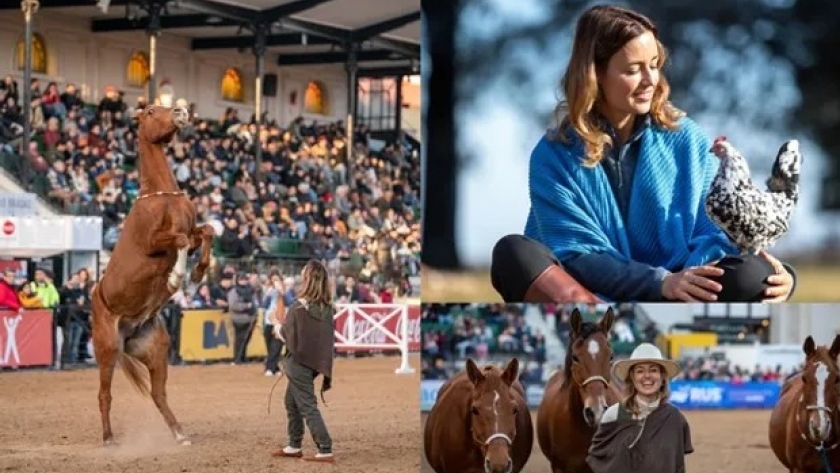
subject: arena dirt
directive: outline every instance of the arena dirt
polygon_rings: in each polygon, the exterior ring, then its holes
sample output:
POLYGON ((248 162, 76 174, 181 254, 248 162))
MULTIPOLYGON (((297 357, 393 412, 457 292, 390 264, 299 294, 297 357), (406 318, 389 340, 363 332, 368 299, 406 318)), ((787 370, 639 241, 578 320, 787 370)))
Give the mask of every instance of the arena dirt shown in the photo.
MULTIPOLYGON (((406 473, 419 471, 421 451, 419 411, 419 355, 410 360, 418 375, 395 375, 400 358, 390 357, 336 360, 334 388, 325 394, 328 406, 321 409, 333 437, 337 465, 312 464, 294 459, 273 459, 268 453, 285 441, 284 378, 276 386, 269 416, 267 410, 269 393, 276 378, 263 377, 260 365, 223 365, 172 367, 168 389, 170 405, 193 442, 193 446, 180 446, 174 443, 163 420, 150 400, 141 398, 128 384, 122 372, 116 371, 113 393, 112 423, 119 446, 108 449, 101 447, 101 432, 98 408, 98 372, 92 369, 59 372, 29 371, 0 373, 0 472, 77 473, 121 472, 141 473, 292 472, 325 472, 406 473)), ((314 445, 308 432, 303 446, 306 453, 314 453, 314 445)))
MULTIPOLYGON (((778 461, 769 448, 767 432, 770 410, 766 411, 686 411, 685 414, 691 426, 695 452, 687 457, 687 471, 707 473, 783 473, 787 471, 778 461)), ((550 465, 538 446, 535 434, 533 452, 522 473, 543 473, 550 472, 550 465)), ((434 473, 423 455, 421 473, 434 473)), ((536 430, 536 415, 533 423, 536 430)))

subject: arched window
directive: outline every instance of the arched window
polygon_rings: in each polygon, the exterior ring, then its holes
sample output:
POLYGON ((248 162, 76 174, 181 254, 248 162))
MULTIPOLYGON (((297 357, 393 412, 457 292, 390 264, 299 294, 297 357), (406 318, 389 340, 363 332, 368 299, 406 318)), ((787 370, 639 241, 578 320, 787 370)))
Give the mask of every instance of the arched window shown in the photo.
POLYGON ((222 99, 226 101, 237 102, 244 102, 244 90, 241 72, 236 68, 227 68, 224 73, 221 85, 222 99))
MULTIPOLYGON (((33 33, 32 38, 32 55, 31 60, 32 72, 47 74, 47 58, 45 42, 42 36, 37 33, 33 33)), ((25 38, 21 38, 17 43, 16 48, 16 70, 25 70, 25 38)))
POLYGON ((305 113, 313 114, 328 115, 329 111, 327 91, 325 86, 321 82, 312 80, 308 84, 305 92, 304 103, 304 109, 305 113))
POLYGON ((150 64, 149 59, 146 53, 142 51, 135 51, 132 54, 128 62, 126 73, 126 79, 129 86, 136 88, 144 88, 147 84, 150 78, 150 64))

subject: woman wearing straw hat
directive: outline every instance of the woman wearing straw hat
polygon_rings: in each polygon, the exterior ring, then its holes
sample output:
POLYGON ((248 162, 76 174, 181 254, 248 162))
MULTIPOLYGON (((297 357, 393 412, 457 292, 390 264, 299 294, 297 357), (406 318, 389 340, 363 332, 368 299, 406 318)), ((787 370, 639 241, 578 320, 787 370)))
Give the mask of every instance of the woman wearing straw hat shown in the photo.
POLYGON ((685 471, 685 455, 693 452, 689 425, 680 410, 668 402, 669 392, 669 381, 679 374, 681 369, 677 363, 664 357, 657 347, 648 343, 642 343, 632 353, 629 359, 617 361, 614 366, 614 375, 625 383, 625 398, 620 402, 609 407, 605 412, 591 444, 587 462, 594 473, 612 473, 632 471, 643 471, 647 473, 681 473, 685 471))

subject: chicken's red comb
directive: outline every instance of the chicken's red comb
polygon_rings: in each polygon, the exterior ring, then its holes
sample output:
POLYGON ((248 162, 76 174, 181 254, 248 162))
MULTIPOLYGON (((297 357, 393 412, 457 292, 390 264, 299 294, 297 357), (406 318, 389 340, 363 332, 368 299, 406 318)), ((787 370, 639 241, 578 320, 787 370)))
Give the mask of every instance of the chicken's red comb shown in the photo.
POLYGON ((722 135, 720 136, 719 136, 715 139, 714 144, 716 145, 727 140, 726 138, 727 137, 722 135))

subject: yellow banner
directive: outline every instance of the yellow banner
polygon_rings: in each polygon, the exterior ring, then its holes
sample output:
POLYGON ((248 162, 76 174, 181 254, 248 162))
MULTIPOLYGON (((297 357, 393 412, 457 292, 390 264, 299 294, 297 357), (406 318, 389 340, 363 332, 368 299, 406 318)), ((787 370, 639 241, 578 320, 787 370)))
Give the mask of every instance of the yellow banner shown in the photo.
MULTIPOLYGON (((227 360, 233 359, 234 331, 229 314, 224 313, 220 310, 185 310, 181 321, 180 350, 181 358, 185 361, 204 361, 227 360)), ((263 321, 262 310, 259 310, 251 338, 246 349, 246 357, 265 357, 267 352, 263 335, 263 321)))
POLYGON ((697 332, 693 333, 660 334, 657 341, 660 349, 666 356, 672 359, 679 359, 682 350, 688 348, 710 348, 718 345, 718 338, 716 333, 708 332, 697 332))

